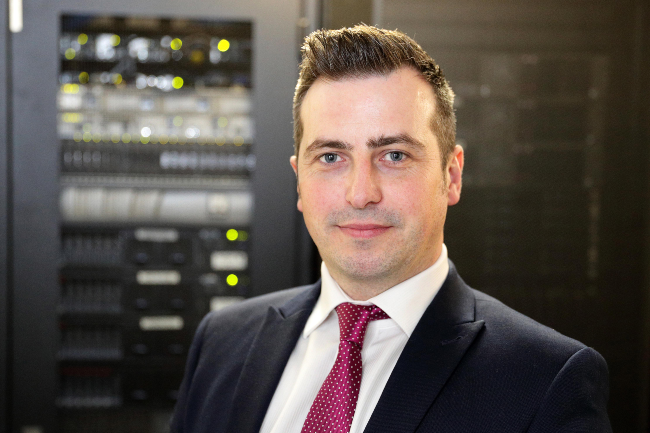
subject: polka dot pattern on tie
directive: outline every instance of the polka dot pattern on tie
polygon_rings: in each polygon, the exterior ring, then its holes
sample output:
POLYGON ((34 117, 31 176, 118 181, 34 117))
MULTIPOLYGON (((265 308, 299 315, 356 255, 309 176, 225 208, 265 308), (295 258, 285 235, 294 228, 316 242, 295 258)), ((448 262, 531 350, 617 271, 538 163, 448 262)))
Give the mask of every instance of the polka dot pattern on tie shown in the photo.
POLYGON ((339 319, 340 339, 338 354, 334 365, 319 391, 312 405, 302 429, 300 433, 349 433, 356 407, 362 376, 362 365, 361 352, 368 323, 373 320, 379 320, 388 318, 387 314, 377 306, 368 306, 345 303, 339 305, 336 309, 339 319))

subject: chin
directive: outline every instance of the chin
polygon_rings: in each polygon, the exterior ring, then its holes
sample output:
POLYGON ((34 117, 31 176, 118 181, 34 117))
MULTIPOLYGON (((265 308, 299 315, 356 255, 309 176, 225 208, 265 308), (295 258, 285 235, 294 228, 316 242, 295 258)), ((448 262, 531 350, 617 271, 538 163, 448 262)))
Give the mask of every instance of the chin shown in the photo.
POLYGON ((350 278, 357 279, 372 279, 381 278, 394 272, 393 263, 394 257, 378 256, 365 256, 361 254, 351 256, 344 256, 340 255, 335 258, 334 261, 341 271, 350 278))

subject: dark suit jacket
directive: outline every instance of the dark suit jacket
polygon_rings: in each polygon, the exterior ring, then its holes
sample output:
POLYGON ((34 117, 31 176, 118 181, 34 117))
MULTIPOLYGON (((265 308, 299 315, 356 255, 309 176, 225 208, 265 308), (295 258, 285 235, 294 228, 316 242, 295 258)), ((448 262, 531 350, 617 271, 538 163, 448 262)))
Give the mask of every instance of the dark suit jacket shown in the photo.
MULTIPOLYGON (((389 379, 365 431, 375 433, 433 432, 437 433, 522 432, 611 432, 606 410, 608 391, 608 376, 606 362, 597 352, 518 313, 491 297, 467 287, 452 265, 446 281, 424 314, 406 345, 389 379)), ((203 433, 239 433, 258 432, 286 363, 319 296, 320 283, 254 298, 207 316, 197 330, 187 363, 186 373, 172 420, 172 432, 203 433)))

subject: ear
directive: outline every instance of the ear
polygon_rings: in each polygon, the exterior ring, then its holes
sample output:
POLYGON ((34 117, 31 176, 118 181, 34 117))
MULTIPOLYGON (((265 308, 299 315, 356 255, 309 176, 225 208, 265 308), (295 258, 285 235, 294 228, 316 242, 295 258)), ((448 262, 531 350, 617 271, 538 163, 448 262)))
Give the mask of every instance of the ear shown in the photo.
POLYGON ((297 157, 294 155, 290 157, 290 163, 296 176, 297 182, 297 191, 298 195, 297 208, 301 213, 303 211, 300 193, 300 188, 298 178, 298 174, 297 157))
POLYGON ((460 145, 456 145, 454 149, 447 167, 447 173, 449 177, 448 200, 448 205, 453 206, 459 202, 460 198, 462 183, 462 172, 464 164, 464 151, 460 145))

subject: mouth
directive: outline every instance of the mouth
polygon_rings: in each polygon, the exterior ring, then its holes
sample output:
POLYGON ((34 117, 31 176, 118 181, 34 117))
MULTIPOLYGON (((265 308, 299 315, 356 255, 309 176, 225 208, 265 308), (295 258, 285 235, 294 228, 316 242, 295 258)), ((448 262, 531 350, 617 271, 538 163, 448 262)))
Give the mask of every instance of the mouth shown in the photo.
POLYGON ((384 233, 392 227, 378 224, 364 223, 350 223, 348 224, 338 225, 339 229, 345 234, 352 237, 366 239, 375 237, 380 235, 384 233))

